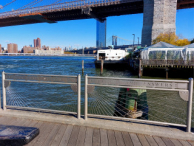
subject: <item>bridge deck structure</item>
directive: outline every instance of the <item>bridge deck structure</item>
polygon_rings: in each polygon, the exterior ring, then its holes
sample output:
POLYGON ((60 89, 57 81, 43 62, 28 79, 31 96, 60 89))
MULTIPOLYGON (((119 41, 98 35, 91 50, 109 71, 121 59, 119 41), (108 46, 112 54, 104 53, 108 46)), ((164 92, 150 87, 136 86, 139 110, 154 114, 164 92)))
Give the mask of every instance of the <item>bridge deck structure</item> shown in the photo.
POLYGON ((82 121, 80 122, 75 118, 64 115, 56 115, 46 113, 32 112, 24 112, 18 111, 8 110, 5 112, 0 112, 0 125, 9 125, 29 127, 35 127, 39 128, 40 132, 38 136, 30 142, 27 146, 37 145, 42 146, 61 146, 59 145, 68 146, 130 146, 152 146, 150 145, 159 146, 194 146, 194 138, 192 134, 189 134, 175 128, 163 127, 159 127, 151 125, 146 125, 131 123, 124 123, 125 128, 121 125, 123 124, 117 125, 118 121, 111 121, 100 119, 96 120, 92 119, 88 119, 87 125, 82 121), (133 131, 136 130, 136 132, 133 131))
MULTIPOLYGON (((112 16, 116 16, 121 15, 132 14, 143 13, 143 0, 90 0, 84 1, 86 0, 79 0, 75 1, 61 3, 58 3, 49 5, 45 5, 37 7, 33 7, 21 9, 0 13, 0 27, 28 24, 47 22, 50 23, 54 23, 58 21, 73 20, 80 19, 84 19, 95 18, 101 21, 103 21, 105 17, 112 16)), ((177 7, 177 9, 191 8, 194 7, 194 0, 178 0, 177 7)))

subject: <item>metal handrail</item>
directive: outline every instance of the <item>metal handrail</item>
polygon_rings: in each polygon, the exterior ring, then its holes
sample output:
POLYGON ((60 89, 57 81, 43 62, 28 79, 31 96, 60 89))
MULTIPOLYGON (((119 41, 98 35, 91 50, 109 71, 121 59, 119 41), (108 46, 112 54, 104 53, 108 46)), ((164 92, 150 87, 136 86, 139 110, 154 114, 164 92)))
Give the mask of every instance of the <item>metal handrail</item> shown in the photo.
POLYGON ((191 132, 191 126, 192 106, 193 86, 193 78, 191 78, 187 81, 177 80, 160 80, 148 79, 122 78, 101 77, 95 77, 85 75, 85 111, 84 116, 86 121, 89 118, 87 117, 92 117, 103 118, 129 121, 143 123, 161 125, 169 125, 174 126, 185 127, 187 128, 186 132, 191 132), (107 87, 126 88, 146 89, 159 90, 178 91, 190 92, 189 93, 187 109, 187 121, 186 125, 182 124, 178 124, 172 123, 162 122, 146 120, 135 119, 118 117, 112 116, 108 116, 93 114, 88 114, 88 87, 90 86, 107 87), (148 82, 153 83, 153 82, 157 83, 163 83, 167 85, 167 83, 171 84, 169 83, 175 84, 177 85, 176 89, 172 87, 171 89, 169 86, 163 87, 162 84, 160 85, 162 86, 157 88, 155 87, 151 87, 144 84, 144 82, 148 82), (116 80, 120 80, 119 79, 123 81, 129 80, 127 81, 134 81, 131 83, 128 84, 130 85, 121 85, 124 83, 120 82, 120 83, 116 80), (137 84, 141 81, 144 86, 144 87, 139 86, 135 85, 137 84), (103 83, 107 81, 109 83, 103 83), (112 81, 115 80, 117 81, 112 81), (97 80, 98 78, 98 82, 97 80), (100 83, 99 81, 100 79, 100 83), (180 83, 180 87, 179 85, 180 83))
POLYGON ((182 65, 180 66, 184 65, 189 66, 190 65, 194 65, 194 61, 190 60, 169 60, 155 59, 146 59, 148 60, 142 59, 142 65, 152 65, 157 66, 164 65, 168 66, 169 64, 169 66, 174 65, 182 65))
MULTIPOLYGON (((8 73, 2 72, 2 80, 3 98, 3 110, 5 110, 8 108, 13 109, 11 108, 25 110, 40 111, 56 113, 62 113, 77 114, 77 118, 80 119, 81 115, 81 77, 80 75, 74 76, 55 75, 41 74, 33 74, 15 73, 8 73), (64 84, 73 85, 77 85, 77 112, 64 111, 56 110, 43 109, 39 108, 25 107, 19 107, 7 105, 6 100, 6 89, 5 82, 11 82, 9 81, 20 82, 31 82, 36 83, 55 84, 64 84), (55 80, 53 79, 58 77, 67 80, 59 80, 55 79, 55 80), (68 80, 68 78, 73 79, 75 80, 68 80), (51 78, 54 80, 49 80, 49 78, 51 78), (34 76, 34 78, 32 77, 30 76, 34 76)), ((0 101, 0 106, 1 104, 1 99, 0 101)))

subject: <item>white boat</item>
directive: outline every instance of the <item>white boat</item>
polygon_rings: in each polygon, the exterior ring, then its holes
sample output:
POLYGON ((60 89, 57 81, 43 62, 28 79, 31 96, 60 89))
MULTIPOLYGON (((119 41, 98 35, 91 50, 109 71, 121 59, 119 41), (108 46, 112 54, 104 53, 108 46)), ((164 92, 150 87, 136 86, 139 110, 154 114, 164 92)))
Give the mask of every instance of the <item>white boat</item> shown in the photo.
POLYGON ((128 59, 126 59, 126 56, 130 53, 124 50, 120 50, 108 49, 106 50, 98 50, 97 53, 95 64, 98 68, 100 66, 101 62, 102 59, 104 63, 105 68, 106 67, 117 67, 114 65, 119 65, 120 68, 123 64, 125 67, 128 62, 128 59))

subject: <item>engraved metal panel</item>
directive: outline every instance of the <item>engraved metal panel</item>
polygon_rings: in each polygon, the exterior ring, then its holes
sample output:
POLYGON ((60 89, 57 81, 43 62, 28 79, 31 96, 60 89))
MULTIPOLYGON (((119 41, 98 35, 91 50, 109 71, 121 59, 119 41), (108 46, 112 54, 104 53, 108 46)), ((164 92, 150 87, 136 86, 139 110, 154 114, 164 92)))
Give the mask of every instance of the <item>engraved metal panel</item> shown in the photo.
POLYGON ((61 76, 54 76, 38 75, 25 75, 21 74, 23 75, 19 74, 5 74, 5 79, 15 80, 30 81, 47 82, 51 82, 62 83, 60 82, 67 83, 77 83, 77 77, 73 77, 61 76))
POLYGON ((139 87, 152 88, 161 89, 159 88, 166 89, 179 89, 188 90, 188 83, 184 83, 172 82, 153 81, 136 80, 134 79, 135 80, 118 79, 98 78, 89 78, 88 81, 89 84, 107 85, 118 86, 122 86, 139 87))
POLYGON ((189 99, 189 92, 187 91, 179 91, 179 94, 182 100, 183 99, 184 101, 188 101, 189 99))

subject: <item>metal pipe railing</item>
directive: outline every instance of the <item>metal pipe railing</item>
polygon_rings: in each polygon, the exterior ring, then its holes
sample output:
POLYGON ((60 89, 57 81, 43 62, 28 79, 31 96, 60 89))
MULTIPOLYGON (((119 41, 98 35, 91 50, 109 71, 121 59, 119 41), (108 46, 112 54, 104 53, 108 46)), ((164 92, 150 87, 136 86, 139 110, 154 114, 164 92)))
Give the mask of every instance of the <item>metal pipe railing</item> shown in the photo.
MULTIPOLYGON (((77 114, 77 118, 80 119, 81 115, 81 77, 80 75, 74 76, 55 75, 41 74, 32 74, 14 73, 8 73, 2 72, 2 78, 3 96, 3 110, 6 110, 6 108, 15 109, 28 110, 37 111, 61 113, 77 114), (5 84, 7 82, 22 82, 35 83, 54 84, 72 85, 77 87, 77 112, 64 111, 47 109, 38 108, 30 107, 24 107, 11 105, 7 105, 6 102, 6 88, 7 88, 5 84)), ((1 102, 0 104, 1 106, 1 102)))
POLYGON ((190 78, 189 81, 189 89, 188 87, 189 93, 189 99, 188 104, 187 119, 187 132, 191 132, 191 125, 192 111, 192 105, 193 91, 193 78, 190 78))
POLYGON ((123 78, 103 77, 91 77, 86 75, 85 78, 85 119, 86 121, 88 117, 92 117, 103 118, 120 120, 136 122, 143 123, 161 125, 168 125, 173 126, 186 127, 187 131, 187 132, 191 132, 191 128, 192 108, 193 86, 193 80, 194 79, 190 78, 189 81, 177 80, 167 80, 143 79, 127 78, 123 78), (126 118, 113 116, 108 116, 96 114, 88 114, 88 93, 87 89, 89 86, 102 87, 111 87, 120 88, 141 89, 159 90, 164 91, 181 91, 185 93, 189 92, 189 95, 187 103, 188 103, 187 108, 187 118, 184 120, 188 121, 184 124, 180 124, 165 122, 156 121, 144 120, 130 118, 126 118), (154 86, 155 85, 153 84, 157 85, 159 86, 154 86), (126 84, 128 81, 128 85, 126 84))
MULTIPOLYGON (((129 121, 143 123, 161 125, 169 125, 173 126, 186 127, 186 132, 191 132, 192 105, 193 91, 193 78, 190 78, 189 81, 177 80, 162 80, 146 79, 124 78, 102 77, 93 77, 86 75, 85 76, 85 88, 84 95, 85 99, 84 104, 84 119, 87 120, 89 116, 90 117, 104 118, 111 119, 129 121), (186 124, 180 124, 174 123, 164 122, 149 120, 144 120, 128 118, 118 117, 112 115, 112 116, 101 115, 97 114, 92 114, 88 113, 88 106, 89 108, 88 102, 89 98, 88 97, 88 93, 90 93, 91 88, 88 88, 92 86, 93 87, 97 86, 98 87, 104 87, 127 88, 133 88, 158 90, 177 91, 184 91, 186 94, 188 91, 188 101, 186 98, 187 104, 187 111, 186 124)), ((18 73, 8 73, 2 72, 2 79, 3 101, 3 110, 7 110, 5 108, 26 110, 39 111, 57 113, 66 113, 77 114, 77 118, 80 119, 81 117, 81 76, 79 75, 75 76, 51 75, 27 74, 18 73), (64 78, 62 77, 69 78, 67 77, 73 78, 71 77, 76 78, 75 84, 71 82, 73 81, 67 81, 67 83, 62 83, 65 84, 70 84, 77 85, 77 112, 62 111, 56 110, 36 108, 29 107, 25 107, 11 106, 6 104, 6 91, 7 85, 6 85, 8 81, 28 82, 32 82, 32 78, 28 77, 29 76, 35 76, 33 82, 40 83, 53 83, 55 84, 65 82, 63 81, 57 80, 55 81, 54 77, 64 78), (40 76, 45 77, 45 81, 39 80, 37 80, 36 76, 40 76), (55 82, 51 82, 49 81, 49 77, 53 77, 52 78, 55 82), (21 80, 21 76, 25 77, 23 78, 25 79, 21 80)), ((1 99, 0 101, 0 106, 1 104, 1 99)), ((90 107, 93 108, 95 107, 90 107)))

